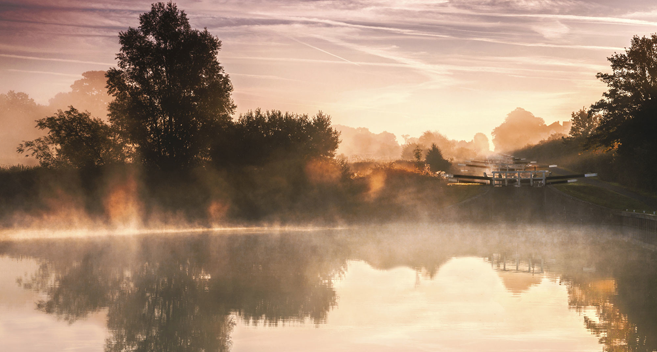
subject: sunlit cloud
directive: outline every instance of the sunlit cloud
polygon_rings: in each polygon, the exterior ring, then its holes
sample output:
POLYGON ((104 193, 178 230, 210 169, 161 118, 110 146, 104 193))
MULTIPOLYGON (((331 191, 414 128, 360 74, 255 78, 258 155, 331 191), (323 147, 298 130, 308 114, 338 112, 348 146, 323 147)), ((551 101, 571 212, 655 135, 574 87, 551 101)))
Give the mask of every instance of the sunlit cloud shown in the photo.
POLYGON ((544 36, 545 38, 550 39, 559 38, 565 36, 569 31, 569 27, 565 26, 565 25, 558 21, 543 23, 532 26, 532 29, 544 36))

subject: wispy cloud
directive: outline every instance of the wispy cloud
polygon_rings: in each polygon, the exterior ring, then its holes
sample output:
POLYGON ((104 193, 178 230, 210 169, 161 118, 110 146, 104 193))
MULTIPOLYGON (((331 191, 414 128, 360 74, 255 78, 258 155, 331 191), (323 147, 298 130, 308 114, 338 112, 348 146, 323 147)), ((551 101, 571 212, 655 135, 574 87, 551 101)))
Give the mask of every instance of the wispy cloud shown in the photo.
POLYGON ((487 16, 504 17, 529 18, 549 19, 570 21, 583 22, 591 22, 608 24, 629 25, 639 25, 644 26, 657 27, 657 22, 632 18, 613 17, 577 15, 546 14, 513 14, 491 13, 487 16))
MULTIPOLYGON (((608 69, 606 56, 624 49, 633 34, 643 35, 657 31, 657 13, 654 5, 642 0, 431 0, 333 0, 311 1, 277 0, 225 0, 220 5, 210 0, 179 1, 177 6, 186 11, 194 28, 206 27, 224 43, 219 58, 235 82, 235 95, 241 110, 262 106, 309 111, 329 107, 341 113, 337 121, 357 121, 369 111, 383 111, 386 118, 372 120, 381 125, 376 127, 399 133, 417 133, 409 128, 442 129, 433 109, 438 109, 446 116, 475 114, 474 120, 492 119, 509 104, 518 104, 561 92, 573 93, 567 99, 559 95, 536 106, 558 104, 559 108, 540 113, 547 120, 566 119, 560 115, 569 103, 575 108, 590 104, 587 97, 599 97, 602 89, 594 74, 608 69), (411 123, 395 122, 395 117, 407 116, 412 109, 414 118, 425 116, 411 123), (487 106, 472 106, 473 95, 487 106)), ((0 80, 0 91, 20 88, 44 101, 70 84, 46 75, 74 77, 72 67, 83 71, 92 68, 104 69, 115 65, 112 59, 118 48, 116 37, 119 31, 138 26, 138 15, 149 10, 152 0, 88 0, 5 0, 0 6, 0 70, 12 70, 12 81, 0 80), (33 86, 34 74, 42 74, 43 85, 33 86)), ((451 138, 470 138, 472 131, 451 138)))
POLYGON ((358 63, 349 60, 337 55, 317 47, 304 42, 292 37, 286 37, 292 40, 301 44, 319 51, 334 57, 351 64, 358 65, 358 63))
POLYGON ((237 73, 233 72, 229 74, 231 77, 235 76, 242 77, 255 78, 259 79, 274 80, 289 81, 298 82, 299 80, 281 77, 278 76, 268 75, 246 74, 242 73, 237 73))
POLYGON ((584 50, 622 50, 623 48, 619 47, 596 45, 574 44, 542 43, 506 40, 482 37, 477 37, 457 36, 410 29, 379 25, 368 25, 331 20, 311 18, 295 18, 307 22, 321 23, 341 27, 355 28, 390 32, 406 36, 411 36, 420 38, 443 39, 462 41, 472 41, 489 43, 506 45, 530 47, 558 48, 584 50))
POLYGON ((0 57, 20 59, 28 60, 45 61, 60 62, 71 63, 90 64, 95 65, 110 66, 114 66, 116 63, 101 62, 70 59, 55 58, 41 57, 30 56, 7 54, 0 54, 0 57))

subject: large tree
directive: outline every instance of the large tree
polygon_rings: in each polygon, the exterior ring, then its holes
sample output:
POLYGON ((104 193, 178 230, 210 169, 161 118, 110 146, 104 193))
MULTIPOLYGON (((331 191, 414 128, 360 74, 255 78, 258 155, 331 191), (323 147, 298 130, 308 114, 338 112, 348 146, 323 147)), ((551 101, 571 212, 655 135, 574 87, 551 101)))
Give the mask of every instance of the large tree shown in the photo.
POLYGON ((622 53, 616 53, 607 59, 611 62, 612 73, 598 73, 597 77, 607 84, 609 90, 603 94, 603 99, 593 104, 589 112, 601 114, 599 125, 589 138, 588 147, 595 147, 618 148, 619 153, 630 156, 653 154, 657 145, 657 78, 657 34, 649 37, 642 37, 634 36, 631 42, 631 46, 622 53))
POLYGON ((110 69, 107 73, 109 93, 116 98, 109 106, 110 120, 136 149, 137 155, 145 164, 164 169, 182 169, 207 156, 211 140, 218 128, 229 122, 235 107, 231 98, 232 84, 217 59, 221 44, 220 40, 208 32, 192 29, 185 13, 172 3, 157 3, 152 5, 151 11, 140 16, 140 26, 119 34, 121 49, 117 55, 118 67, 110 69))

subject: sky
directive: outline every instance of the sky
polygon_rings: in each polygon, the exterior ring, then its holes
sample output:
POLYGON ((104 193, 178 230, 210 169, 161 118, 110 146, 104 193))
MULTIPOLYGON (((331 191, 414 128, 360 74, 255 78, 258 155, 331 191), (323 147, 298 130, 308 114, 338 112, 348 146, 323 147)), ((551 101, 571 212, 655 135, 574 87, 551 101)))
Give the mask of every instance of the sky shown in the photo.
MULTIPOLYGON (((206 28, 223 42, 218 58, 234 85, 233 97, 240 113, 257 108, 313 114, 320 110, 332 116, 333 123, 354 127, 366 127, 375 132, 392 131, 402 143, 401 135, 418 136, 426 130, 438 131, 453 139, 471 140, 476 132, 490 133, 514 108, 521 107, 550 122, 570 120, 570 113, 599 100, 606 87, 595 78, 596 73, 611 71, 606 58, 616 52, 622 52, 634 35, 642 36, 657 32, 657 2, 632 0, 348 0, 322 1, 261 0, 213 1, 177 1, 179 8, 186 12, 193 28, 206 28)), ((150 10, 151 1, 95 0, 0 0, 0 94, 10 90, 26 92, 39 103, 46 104, 56 93, 69 90, 69 86, 86 71, 107 69, 115 64, 119 32, 139 25, 138 15, 150 10)))

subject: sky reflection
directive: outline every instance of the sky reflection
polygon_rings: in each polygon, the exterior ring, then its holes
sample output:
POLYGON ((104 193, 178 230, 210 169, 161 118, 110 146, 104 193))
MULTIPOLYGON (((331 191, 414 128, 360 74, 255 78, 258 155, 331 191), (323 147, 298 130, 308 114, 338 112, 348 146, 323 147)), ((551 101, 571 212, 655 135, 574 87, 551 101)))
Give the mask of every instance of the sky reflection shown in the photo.
POLYGON ((604 346, 627 345, 630 351, 649 350, 657 344, 653 337, 657 327, 654 312, 657 270, 654 253, 594 228, 505 227, 499 231, 474 226, 451 230, 425 225, 413 227, 374 227, 337 231, 258 233, 195 233, 172 236, 156 235, 0 241, 0 350, 21 351, 54 350, 163 351, 181 348, 185 351, 338 350, 386 350, 507 351, 536 350, 600 351, 604 346))
POLYGON ((17 284, 17 278, 33 273, 38 267, 37 261, 30 259, 16 260, 0 256, 0 350, 5 351, 37 352, 46 351, 82 351, 86 352, 103 351, 105 339, 108 334, 106 326, 106 310, 90 314, 86 319, 70 324, 54 316, 45 314, 35 309, 35 302, 46 296, 30 290, 26 290, 17 284))
POLYGON ((389 270, 378 270, 361 261, 350 261, 344 278, 337 280, 335 286, 339 301, 338 308, 329 313, 326 324, 316 328, 295 325, 278 328, 238 324, 233 332, 234 351, 260 351, 274 344, 282 350, 291 351, 322 351, 327 350, 366 351, 515 351, 536 349, 559 351, 597 351, 601 349, 596 338, 587 331, 579 314, 568 307, 568 293, 566 288, 544 274, 514 273, 501 274, 517 276, 519 280, 529 283, 526 290, 517 294, 508 289, 496 271, 483 258, 461 257, 451 259, 439 269, 434 278, 423 277, 410 268, 397 268, 389 270))

